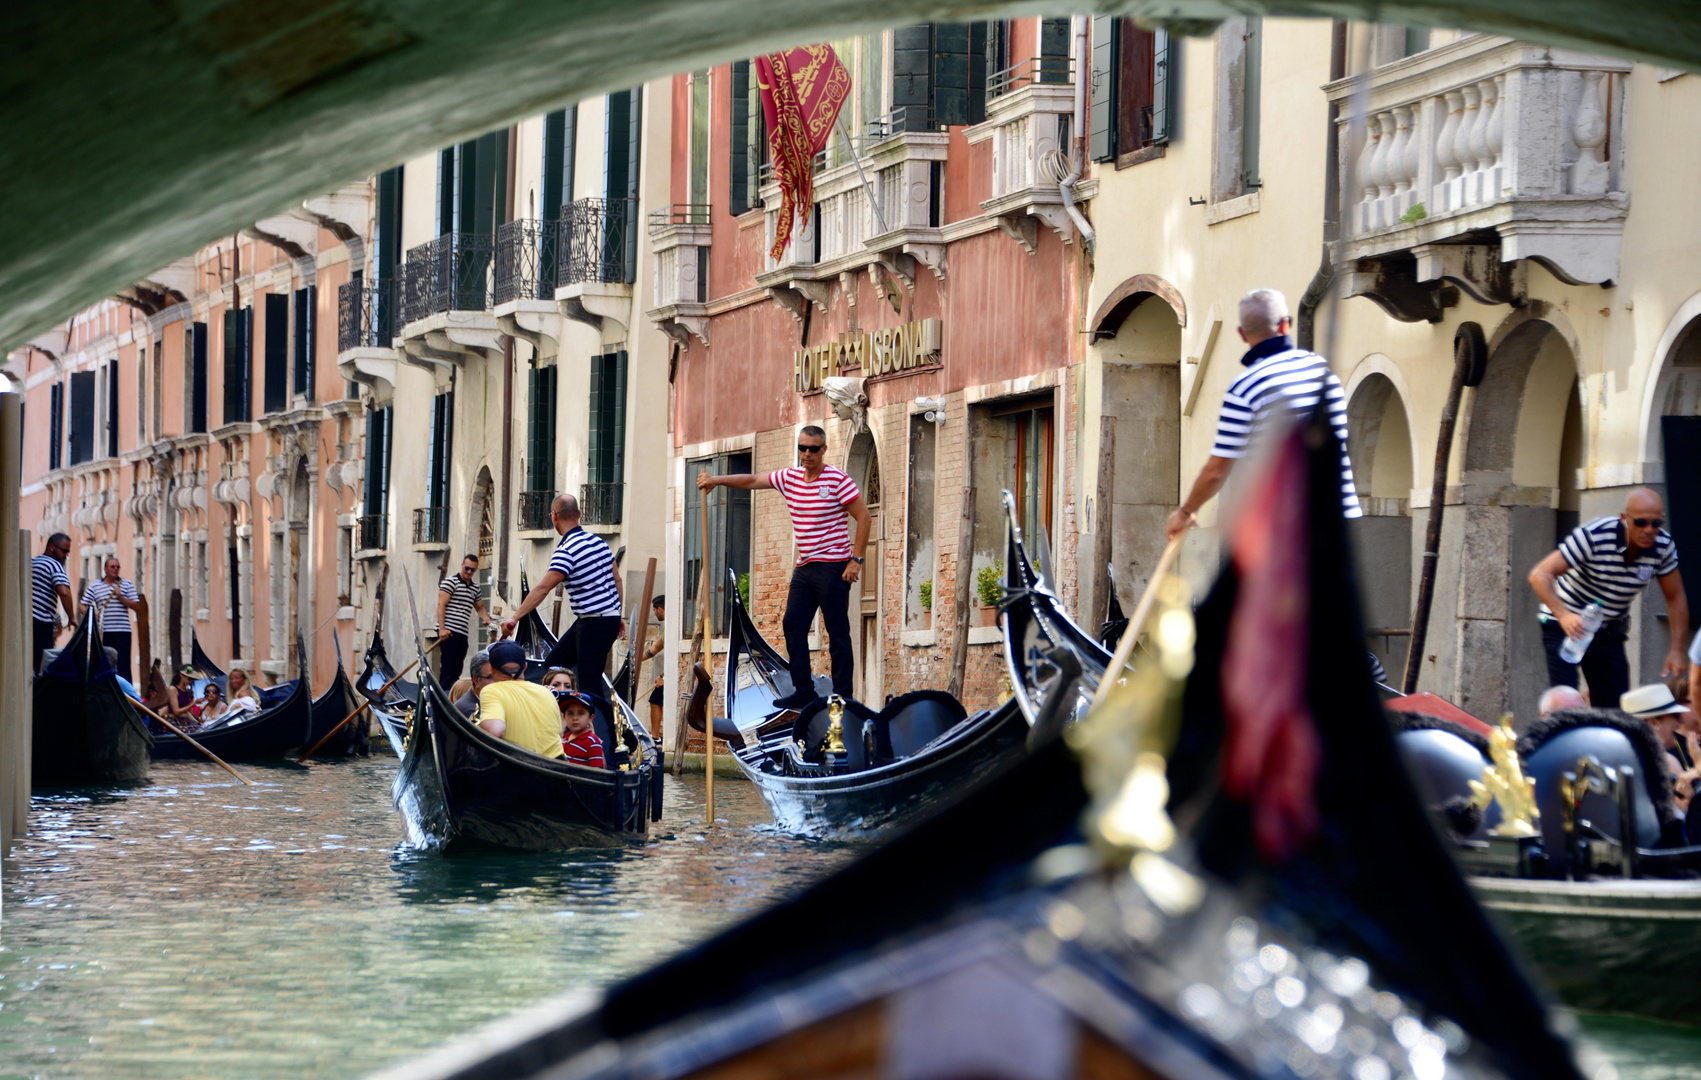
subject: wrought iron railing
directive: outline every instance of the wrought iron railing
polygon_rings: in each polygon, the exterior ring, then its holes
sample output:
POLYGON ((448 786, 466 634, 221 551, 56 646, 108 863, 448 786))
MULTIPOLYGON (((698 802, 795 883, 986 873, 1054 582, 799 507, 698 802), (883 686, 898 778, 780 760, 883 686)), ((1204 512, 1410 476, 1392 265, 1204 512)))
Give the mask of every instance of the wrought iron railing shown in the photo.
POLYGON ((551 508, 556 493, 551 490, 521 491, 519 501, 519 528, 525 530, 536 530, 552 528, 551 508))
POLYGON ((605 482, 601 483, 587 483, 582 486, 580 504, 582 519, 585 524, 602 525, 619 525, 622 520, 624 482, 605 482))
POLYGON ((388 347, 392 343, 398 323, 399 281, 381 282, 369 287, 362 282, 350 281, 339 288, 338 352, 359 347, 388 347))
POLYGON ((357 520, 358 536, 359 534, 358 547, 363 550, 386 548, 388 515, 384 514, 360 516, 357 520))
POLYGON ((635 277, 637 200, 629 198, 615 199, 587 198, 564 205, 561 210, 558 282, 564 284, 586 282, 631 283, 635 277))
POLYGON ((494 297, 496 305, 516 300, 553 300, 558 279, 559 255, 562 239, 559 222, 554 220, 521 219, 500 225, 496 236, 494 278, 494 297))
POLYGON ((493 295, 492 274, 494 238, 486 234, 450 233, 408 250, 402 274, 402 314, 404 323, 412 323, 433 315, 453 311, 489 311, 493 295))
POLYGON ((1065 56, 1047 56, 1030 58, 996 73, 987 80, 986 93, 988 101, 1034 84, 1073 85, 1074 66, 1072 58, 1065 56))
POLYGON ((670 226, 685 225, 708 225, 711 219, 711 205, 704 203, 687 203, 683 204, 671 204, 648 214, 648 231, 652 235, 670 226))
POLYGON ((415 508, 413 512, 413 544, 446 543, 448 538, 449 516, 449 508, 436 506, 415 508))

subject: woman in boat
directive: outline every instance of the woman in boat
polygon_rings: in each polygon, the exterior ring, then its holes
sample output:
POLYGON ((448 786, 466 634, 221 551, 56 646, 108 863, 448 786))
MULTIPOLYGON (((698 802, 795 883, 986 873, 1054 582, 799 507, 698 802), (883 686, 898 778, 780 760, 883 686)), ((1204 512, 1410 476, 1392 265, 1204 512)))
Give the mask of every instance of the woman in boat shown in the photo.
POLYGON ((1693 715, 1687 706, 1677 701, 1670 687, 1660 682, 1635 688, 1621 696, 1620 707, 1623 712, 1646 721, 1653 730, 1665 752, 1663 756, 1673 787, 1674 800, 1679 810, 1687 813, 1697 780, 1701 778, 1696 748, 1680 730, 1686 718, 1692 721, 1693 715))
POLYGON ((209 681, 199 702, 199 716, 203 726, 213 726, 221 723, 229 710, 223 699, 223 695, 216 682, 209 681))
POLYGON ((545 672, 542 680, 543 686, 558 695, 563 692, 571 692, 577 689, 572 672, 562 667, 552 667, 545 672))
POLYGON ((193 676, 190 668, 185 667, 177 672, 168 693, 167 707, 162 711, 164 715, 186 731, 194 732, 200 725, 200 712, 199 703, 193 693, 193 676))
POLYGON ((234 667, 228 675, 229 701, 226 713, 226 722, 231 723, 250 715, 256 714, 262 709, 255 689, 248 678, 244 669, 234 667))

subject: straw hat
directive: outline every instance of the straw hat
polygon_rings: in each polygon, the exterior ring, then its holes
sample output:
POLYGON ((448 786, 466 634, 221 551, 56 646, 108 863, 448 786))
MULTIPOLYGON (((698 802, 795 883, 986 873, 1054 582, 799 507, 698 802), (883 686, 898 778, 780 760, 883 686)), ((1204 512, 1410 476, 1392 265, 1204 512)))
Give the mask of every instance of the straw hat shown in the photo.
POLYGON ((1654 683, 1635 688, 1622 695, 1620 701, 1620 711, 1645 719, 1686 712, 1688 707, 1677 703, 1670 689, 1662 683, 1654 683))

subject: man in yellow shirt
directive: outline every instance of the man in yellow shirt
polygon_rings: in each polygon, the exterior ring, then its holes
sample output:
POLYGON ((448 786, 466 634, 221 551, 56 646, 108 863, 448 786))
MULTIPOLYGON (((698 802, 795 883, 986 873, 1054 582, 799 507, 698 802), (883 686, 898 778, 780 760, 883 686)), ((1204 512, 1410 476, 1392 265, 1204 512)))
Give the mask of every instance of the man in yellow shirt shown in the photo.
POLYGON ((491 735, 549 758, 560 758, 563 753, 561 712, 551 691, 522 679, 526 661, 524 650, 515 641, 503 640, 492 645, 489 652, 491 682, 480 691, 477 719, 481 728, 491 735))

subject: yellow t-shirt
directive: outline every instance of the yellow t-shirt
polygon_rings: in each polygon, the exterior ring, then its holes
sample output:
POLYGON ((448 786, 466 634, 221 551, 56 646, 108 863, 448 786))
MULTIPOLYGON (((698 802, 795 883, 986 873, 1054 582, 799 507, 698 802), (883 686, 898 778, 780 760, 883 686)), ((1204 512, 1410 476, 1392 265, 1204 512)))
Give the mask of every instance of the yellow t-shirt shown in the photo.
POLYGON ((537 684, 516 680, 495 682, 484 687, 479 696, 478 721, 500 719, 507 725, 503 739, 549 758, 557 758, 563 755, 561 713, 552 693, 537 684))

